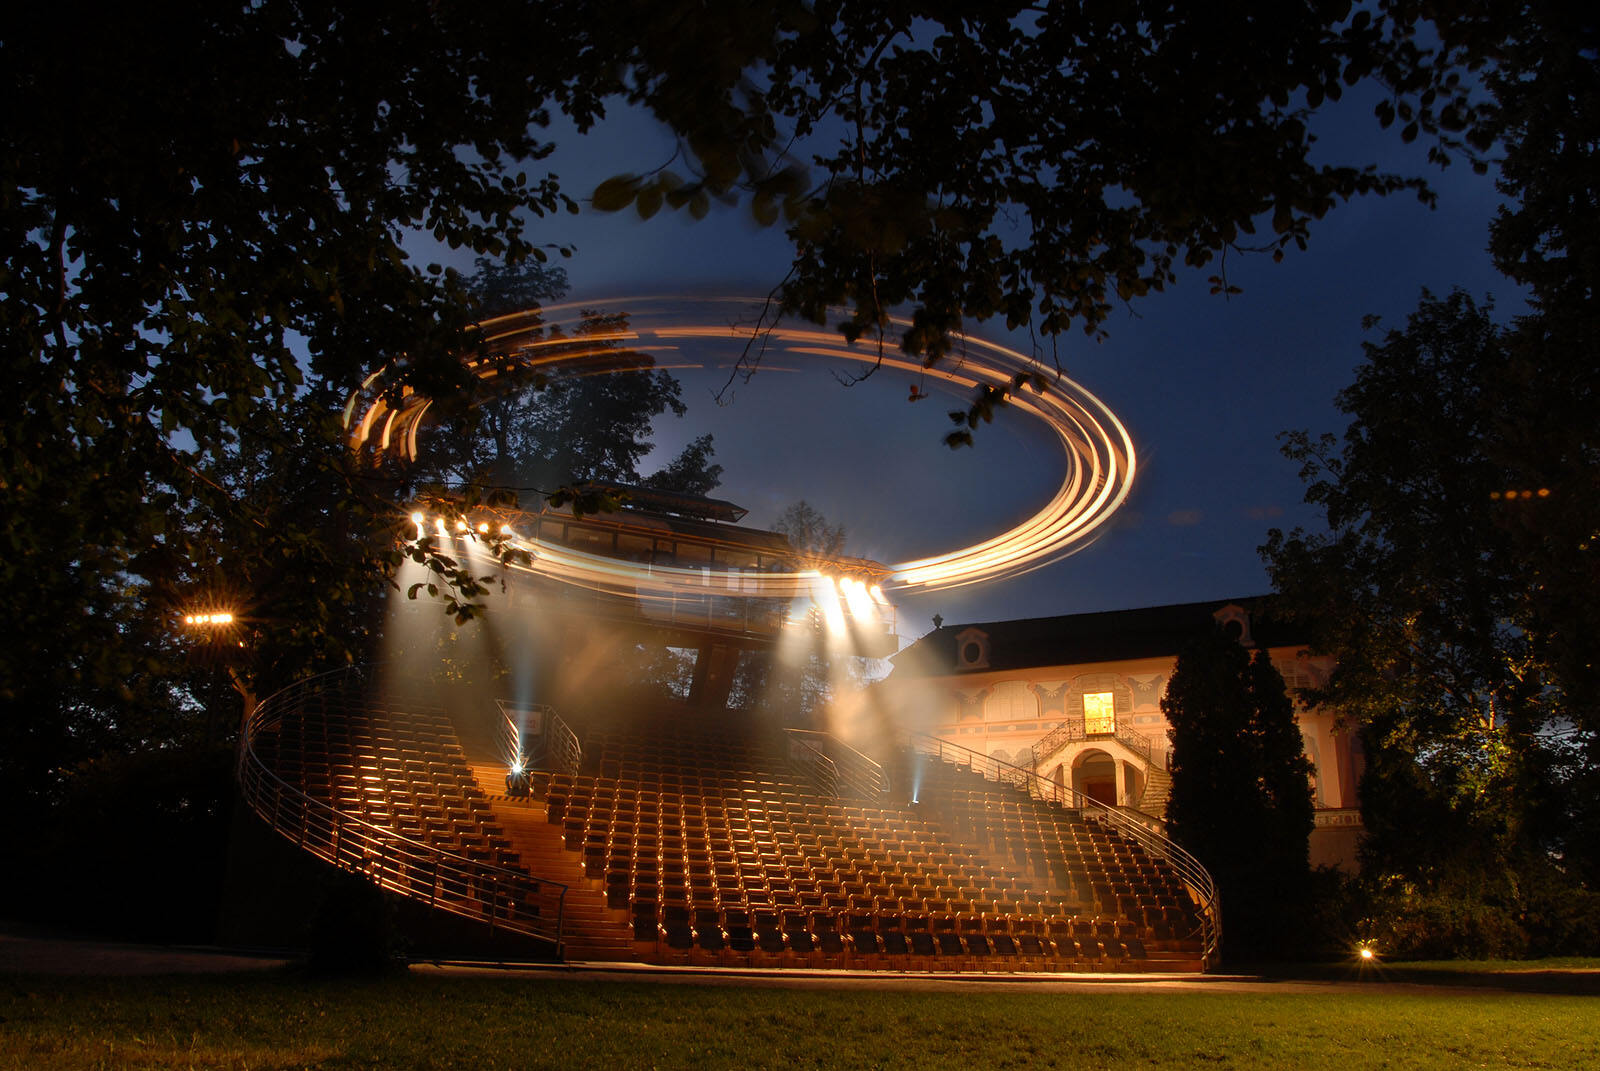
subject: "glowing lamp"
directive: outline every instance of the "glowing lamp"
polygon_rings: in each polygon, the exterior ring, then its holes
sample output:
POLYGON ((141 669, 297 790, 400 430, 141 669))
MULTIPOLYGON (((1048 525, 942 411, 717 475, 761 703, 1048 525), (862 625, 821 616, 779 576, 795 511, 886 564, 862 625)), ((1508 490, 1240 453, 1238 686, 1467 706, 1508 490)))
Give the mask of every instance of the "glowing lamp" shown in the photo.
POLYGON ((458 518, 456 522, 456 530, 465 532, 468 528, 467 522, 464 519, 458 518))
POLYGON ((480 522, 476 530, 481 534, 487 534, 489 529, 487 522, 480 522))
POLYGON ((232 624, 234 617, 232 612, 214 612, 185 615, 183 624, 194 627, 218 627, 232 624))
POLYGON ((424 514, 419 511, 411 513, 410 518, 412 523, 420 527, 424 524, 425 519, 424 514))

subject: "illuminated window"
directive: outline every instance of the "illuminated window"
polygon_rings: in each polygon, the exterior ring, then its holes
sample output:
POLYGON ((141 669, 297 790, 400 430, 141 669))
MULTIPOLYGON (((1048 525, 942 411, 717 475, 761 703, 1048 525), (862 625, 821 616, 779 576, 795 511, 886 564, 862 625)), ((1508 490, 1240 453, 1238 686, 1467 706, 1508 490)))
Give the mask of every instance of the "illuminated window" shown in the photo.
POLYGON ((1083 698, 1085 719, 1085 733, 1090 734, 1109 734, 1115 732, 1115 721, 1113 692, 1086 693, 1083 698))

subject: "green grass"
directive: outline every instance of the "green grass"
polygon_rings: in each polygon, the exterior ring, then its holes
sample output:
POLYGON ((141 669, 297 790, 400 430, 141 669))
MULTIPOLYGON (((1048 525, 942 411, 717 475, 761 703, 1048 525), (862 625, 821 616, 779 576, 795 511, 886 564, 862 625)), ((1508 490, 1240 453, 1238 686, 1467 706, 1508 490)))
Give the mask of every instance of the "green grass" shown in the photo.
POLYGON ((314 981, 288 974, 140 979, 7 978, 0 982, 0 1068, 536 1068, 812 1068, 867 1067, 936 1069, 1152 1067, 1307 1068, 1517 1067, 1570 1069, 1600 1066, 1600 1001, 1581 996, 1490 991, 1446 996, 1383 990, 1248 994, 1199 991, 1049 993, 1012 988, 977 993, 866 989, 808 990, 470 978, 411 975, 375 981, 314 981))
POLYGON ((1600 971, 1600 957, 1551 957, 1546 959, 1456 961, 1450 960, 1401 962, 1387 965, 1398 971, 1435 972, 1456 972, 1466 974, 1515 974, 1546 971, 1600 971))

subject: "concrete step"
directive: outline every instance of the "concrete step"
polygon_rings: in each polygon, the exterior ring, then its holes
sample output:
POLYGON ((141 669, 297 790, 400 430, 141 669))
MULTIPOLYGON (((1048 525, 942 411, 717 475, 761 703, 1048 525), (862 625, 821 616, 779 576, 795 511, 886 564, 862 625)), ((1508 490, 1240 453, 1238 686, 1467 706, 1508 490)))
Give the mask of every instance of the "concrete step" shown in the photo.
POLYGON ((608 908, 600 881, 584 875, 581 854, 564 848, 561 825, 548 822, 543 799, 507 796, 504 764, 478 752, 468 754, 468 764, 478 784, 488 798, 497 823, 530 874, 567 885, 563 908, 563 943, 566 957, 572 960, 627 961, 634 960, 631 922, 626 911, 608 908))

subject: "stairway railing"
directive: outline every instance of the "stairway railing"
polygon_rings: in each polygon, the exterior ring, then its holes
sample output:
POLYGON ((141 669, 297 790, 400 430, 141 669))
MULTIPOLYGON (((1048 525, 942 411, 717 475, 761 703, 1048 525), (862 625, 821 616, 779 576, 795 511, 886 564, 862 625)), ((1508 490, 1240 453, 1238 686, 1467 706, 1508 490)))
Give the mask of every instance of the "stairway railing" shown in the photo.
POLYGON ((373 823, 308 795, 271 770, 254 748, 259 734, 281 724, 285 712, 304 708, 307 699, 346 688, 353 679, 371 685, 366 666, 332 671, 289 686, 259 703, 244 725, 237 773, 243 799, 274 831, 327 863, 362 876, 384 889, 427 904, 432 908, 489 925, 491 933, 502 930, 551 942, 560 955, 567 885, 445 851, 373 823))
POLYGON ((1039 776, 1033 771, 982 754, 924 733, 911 733, 908 740, 914 753, 928 755, 960 768, 966 768, 991 781, 1013 785, 1037 799, 1050 801, 1079 811, 1112 827, 1142 846, 1148 854, 1167 863, 1190 891, 1198 909, 1199 929, 1194 935, 1202 944, 1202 963, 1208 968, 1217 963, 1222 935, 1220 896, 1214 882, 1201 863, 1180 846, 1123 811, 1105 805, 1069 787, 1039 776))
POLYGON ((576 735, 551 707, 543 704, 513 705, 500 699, 499 743, 504 759, 512 767, 535 767, 556 772, 575 774, 581 766, 582 750, 576 735))
POLYGON ((813 774, 828 794, 837 796, 842 786, 864 800, 878 798, 888 793, 890 786, 888 777, 880 764, 830 733, 791 728, 784 730, 787 737, 790 761, 813 774))
POLYGON ((1122 716, 1113 720, 1113 733, 1087 733, 1085 719, 1081 717, 1070 717, 1031 748, 1032 762, 1035 770, 1052 754, 1069 743, 1110 736, 1140 756, 1148 766, 1169 771, 1168 755, 1165 749, 1157 750, 1150 737, 1129 725, 1122 716))

